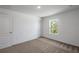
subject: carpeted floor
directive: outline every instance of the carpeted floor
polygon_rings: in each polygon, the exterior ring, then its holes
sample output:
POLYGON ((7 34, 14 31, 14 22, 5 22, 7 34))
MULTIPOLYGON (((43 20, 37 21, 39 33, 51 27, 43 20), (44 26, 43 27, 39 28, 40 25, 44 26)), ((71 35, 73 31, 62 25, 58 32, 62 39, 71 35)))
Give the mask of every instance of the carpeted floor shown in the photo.
POLYGON ((68 53, 73 51, 70 51, 61 47, 62 46, 58 45, 58 43, 52 41, 45 38, 40 38, 38 39, 37 39, 26 42, 16 45, 14 45, 14 46, 3 49, 0 50, 1 53, 68 53))

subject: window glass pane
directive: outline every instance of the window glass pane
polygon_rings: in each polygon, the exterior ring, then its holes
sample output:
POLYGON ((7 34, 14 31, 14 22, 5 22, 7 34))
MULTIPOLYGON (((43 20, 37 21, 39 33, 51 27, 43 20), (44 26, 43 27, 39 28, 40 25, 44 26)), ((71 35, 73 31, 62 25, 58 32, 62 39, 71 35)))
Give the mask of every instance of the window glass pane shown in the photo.
POLYGON ((53 33, 54 34, 58 33, 58 26, 56 20, 50 20, 49 23, 49 30, 50 32, 48 33, 53 33))

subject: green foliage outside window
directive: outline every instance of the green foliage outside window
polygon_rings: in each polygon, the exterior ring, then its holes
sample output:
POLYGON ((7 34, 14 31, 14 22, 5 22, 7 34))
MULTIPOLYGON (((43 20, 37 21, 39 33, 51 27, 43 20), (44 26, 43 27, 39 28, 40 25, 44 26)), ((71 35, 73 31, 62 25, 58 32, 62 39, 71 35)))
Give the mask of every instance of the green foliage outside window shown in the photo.
POLYGON ((50 32, 55 34, 58 33, 58 26, 56 21, 54 20, 55 21, 51 21, 50 24, 50 32))

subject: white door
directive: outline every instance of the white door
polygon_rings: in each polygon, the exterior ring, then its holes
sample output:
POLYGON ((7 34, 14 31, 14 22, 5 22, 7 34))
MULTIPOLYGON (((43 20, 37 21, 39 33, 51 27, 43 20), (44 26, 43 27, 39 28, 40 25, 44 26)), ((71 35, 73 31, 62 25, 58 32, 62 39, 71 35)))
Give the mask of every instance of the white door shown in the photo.
POLYGON ((0 47, 4 45, 4 46, 11 43, 8 42, 10 42, 12 33, 12 20, 10 16, 11 15, 5 14, 0 14, 0 47), (1 44, 2 44, 2 45, 1 46, 1 44))

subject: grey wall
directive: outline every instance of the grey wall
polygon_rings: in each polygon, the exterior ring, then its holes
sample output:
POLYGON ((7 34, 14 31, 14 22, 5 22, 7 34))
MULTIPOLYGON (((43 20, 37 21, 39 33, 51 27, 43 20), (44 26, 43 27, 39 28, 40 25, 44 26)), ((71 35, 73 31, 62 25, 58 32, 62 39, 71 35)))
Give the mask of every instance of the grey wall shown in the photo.
POLYGON ((73 9, 75 10, 65 12, 63 13, 57 14, 52 16, 44 17, 42 19, 42 33, 41 31, 42 35, 42 36, 53 39, 59 41, 63 42, 77 46, 79 46, 79 9, 73 9), (58 35, 50 34, 49 33, 49 20, 51 20, 52 19, 57 19, 58 20, 58 24, 59 34, 58 35))
POLYGON ((4 36, 2 36, 4 37, 0 36, 0 48, 3 48, 13 45, 27 41, 38 38, 40 35, 40 18, 32 15, 27 14, 29 15, 21 13, 9 10, 5 9, 0 9, 0 15, 1 13, 5 15, 6 13, 10 18, 11 16, 10 20, 12 20, 12 28, 11 29, 13 33, 12 34, 11 33, 9 37, 8 35, 5 39, 4 36))

